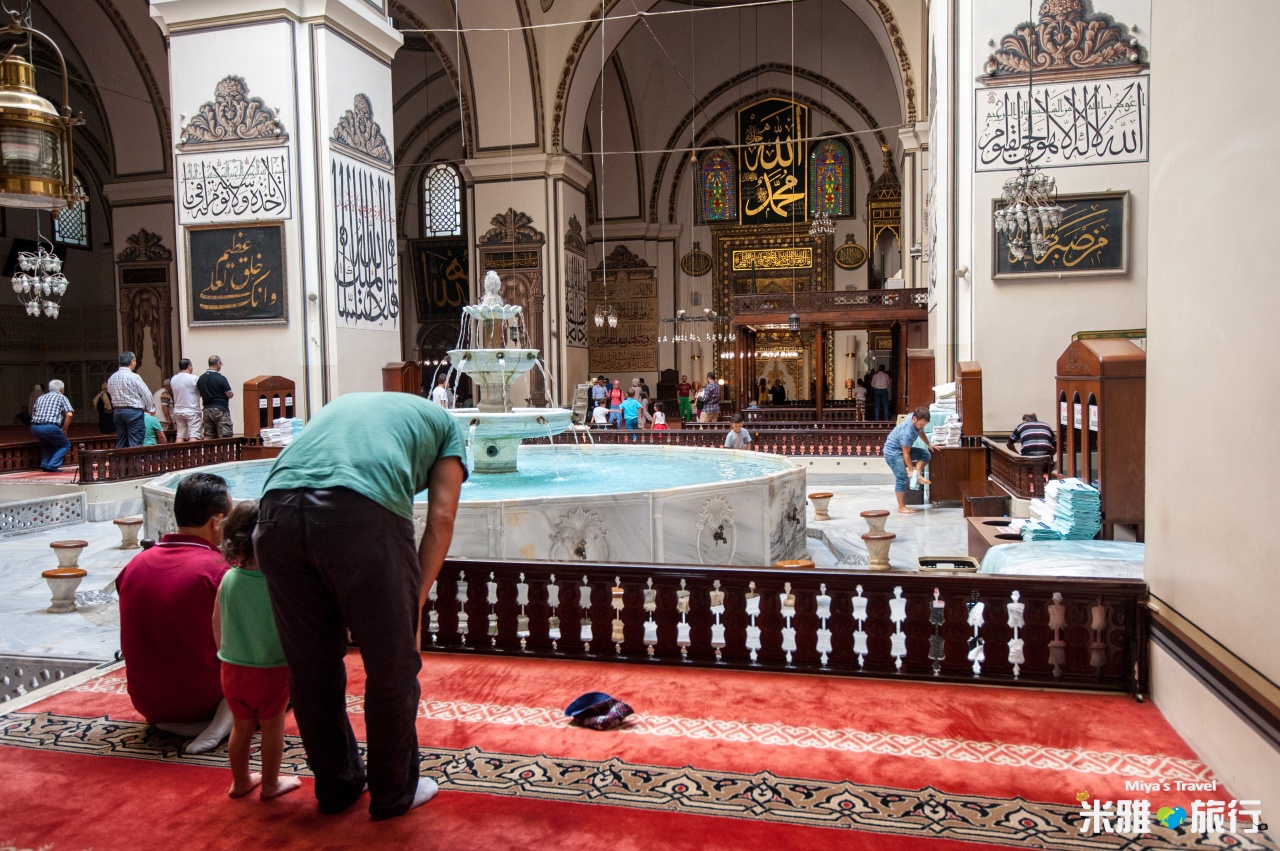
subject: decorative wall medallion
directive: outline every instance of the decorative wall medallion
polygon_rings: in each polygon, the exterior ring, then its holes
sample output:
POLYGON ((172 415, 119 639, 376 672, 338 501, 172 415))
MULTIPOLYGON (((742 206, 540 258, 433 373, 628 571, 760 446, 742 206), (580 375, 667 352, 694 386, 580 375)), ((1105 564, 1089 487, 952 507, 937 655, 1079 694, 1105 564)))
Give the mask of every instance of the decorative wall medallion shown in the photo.
POLYGON ((581 560, 597 562, 609 560, 609 546, 605 534, 603 518, 598 512, 582 508, 578 508, 561 514, 555 522, 551 535, 550 558, 554 560, 581 560))
POLYGON ((681 269, 688 275, 692 277, 702 277, 712 270, 712 259, 709 254, 701 250, 699 242, 695 241, 693 245, 693 249, 682 257, 680 263, 681 269))
POLYGON ((198 145, 257 140, 267 140, 280 143, 287 140, 284 129, 275 112, 259 98, 247 96, 248 88, 244 78, 229 75, 215 86, 215 100, 202 105, 196 115, 182 128, 179 138, 179 145, 198 145))
POLYGON ((179 224, 185 225, 229 221, 248 221, 291 218, 289 161, 287 149, 271 149, 178 155, 178 205, 179 224))
POLYGON ((357 153, 389 166, 393 163, 392 155, 386 139, 377 123, 373 118, 371 100, 364 94, 356 94, 354 101, 353 108, 346 111, 335 128, 330 140, 357 153))
POLYGON ((701 508, 696 525, 697 535, 697 549, 700 564, 732 564, 736 551, 737 540, 733 507, 725 498, 719 495, 715 495, 706 500, 701 508))
POLYGON ((392 174, 358 159, 347 157, 334 151, 332 157, 332 190, 334 202, 333 247, 337 313, 340 324, 347 327, 391 331, 397 330, 400 311, 397 253, 397 238, 394 214, 394 184, 392 174))
POLYGON ((1001 39, 999 48, 990 56, 984 66, 987 78, 1024 76, 1033 68, 1035 75, 1082 77, 1131 72, 1143 67, 1142 48, 1126 27, 1114 23, 1108 15, 1086 11, 1084 0, 1045 0, 1039 8, 1039 24, 1024 23, 1001 39))
POLYGON ((533 218, 529 215, 510 208, 506 212, 495 215, 491 220, 492 228, 479 238, 479 244, 491 245, 533 243, 540 244, 546 243, 544 235, 532 226, 533 218))
POLYGON ((136 233, 126 238, 126 248, 117 255, 117 262, 170 262, 173 258, 171 250, 162 245, 162 237, 143 228, 136 233))
POLYGON ((586 255, 586 245, 583 233, 583 228, 575 213, 570 217, 564 239, 566 250, 586 255))
POLYGON ((851 270, 857 269, 864 265, 867 259, 867 251, 858 244, 853 234, 847 234, 845 243, 838 247, 834 254, 835 264, 841 268, 851 270))

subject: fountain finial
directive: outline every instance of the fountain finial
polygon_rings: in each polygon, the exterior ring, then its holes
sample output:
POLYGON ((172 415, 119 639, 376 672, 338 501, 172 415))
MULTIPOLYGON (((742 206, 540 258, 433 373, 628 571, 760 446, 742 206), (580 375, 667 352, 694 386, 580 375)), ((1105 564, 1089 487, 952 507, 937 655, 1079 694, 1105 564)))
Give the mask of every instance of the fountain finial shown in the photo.
POLYGON ((504 302, 501 296, 502 281, 496 271, 490 270, 484 275, 483 286, 484 293, 479 303, 473 306, 464 306, 463 311, 468 318, 490 321, 494 320, 509 321, 522 313, 522 308, 518 305, 509 305, 504 302))

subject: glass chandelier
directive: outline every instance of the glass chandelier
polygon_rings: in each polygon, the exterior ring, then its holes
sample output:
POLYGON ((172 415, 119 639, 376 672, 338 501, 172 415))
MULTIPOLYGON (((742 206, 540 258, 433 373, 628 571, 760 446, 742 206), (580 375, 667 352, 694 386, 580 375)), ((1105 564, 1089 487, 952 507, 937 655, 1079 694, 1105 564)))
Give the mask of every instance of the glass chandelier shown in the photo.
POLYGON ((57 318, 60 311, 60 300, 67 290, 68 280, 62 273, 62 260, 50 249, 40 245, 36 252, 19 252, 17 259, 17 270, 12 279, 13 290, 18 296, 29 316, 37 317, 42 314, 50 318, 57 318))
POLYGON ((616 329, 618 322, 618 318, 610 303, 607 310, 598 304, 593 319, 594 323, 597 328, 602 328, 606 323, 610 329, 616 329))
POLYGON ((1052 236, 1061 222, 1064 208, 1057 204, 1056 180, 1025 161, 1016 175, 1004 183, 1000 205, 995 214, 995 229, 1007 242, 1010 252, 1016 260, 1023 260, 1029 251, 1035 261, 1040 261, 1047 254, 1052 236))
POLYGON ((835 236, 836 226, 834 221, 827 213, 825 209, 821 209, 811 222, 809 230, 809 237, 815 241, 825 237, 835 236))

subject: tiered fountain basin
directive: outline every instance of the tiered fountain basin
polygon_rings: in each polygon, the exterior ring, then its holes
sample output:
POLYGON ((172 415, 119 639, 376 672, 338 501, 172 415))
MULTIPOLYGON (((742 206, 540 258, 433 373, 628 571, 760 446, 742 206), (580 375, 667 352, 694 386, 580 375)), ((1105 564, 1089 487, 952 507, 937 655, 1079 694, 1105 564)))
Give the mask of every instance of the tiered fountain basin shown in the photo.
POLYGON ((449 411, 458 423, 467 435, 473 425, 477 428, 471 437, 473 474, 515 473, 518 448, 524 438, 548 437, 562 433, 571 426, 572 413, 569 409, 555 408, 512 408, 510 412, 487 412, 480 408, 456 408, 449 411))
MULTIPOLYGON (((449 554, 452 558, 762 566, 805 556, 805 470, 781 456, 719 449, 655 446, 609 447, 586 446, 575 448, 529 445, 518 449, 520 472, 472 476, 464 486, 449 554)), ((172 510, 174 488, 190 470, 168 474, 142 487, 148 538, 175 531, 172 510)), ((198 468, 227 478, 234 501, 258 498, 272 460, 227 463, 198 468)), ((422 534, 426 516, 425 492, 415 500, 415 527, 422 534)))

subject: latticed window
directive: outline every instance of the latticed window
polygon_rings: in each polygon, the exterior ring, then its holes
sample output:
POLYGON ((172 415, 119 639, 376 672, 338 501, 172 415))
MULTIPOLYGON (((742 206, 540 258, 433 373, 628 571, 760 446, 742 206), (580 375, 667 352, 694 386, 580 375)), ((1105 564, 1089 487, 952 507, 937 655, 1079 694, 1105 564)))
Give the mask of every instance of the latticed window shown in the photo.
POLYGON ((730 221, 737 219, 736 198, 736 167, 732 157, 723 148, 710 151, 703 158, 700 166, 702 199, 701 211, 703 220, 707 222, 730 221))
POLYGON ((811 214, 825 212, 832 217, 849 216, 850 206, 852 173, 849 166, 849 150, 842 141, 829 139, 815 143, 810 160, 811 214))
POLYGON ((423 237, 461 235, 462 231, 462 181, 457 168, 447 164, 436 164, 429 167, 423 180, 423 237))
MULTIPOLYGON (((75 203, 63 209, 61 213, 54 219, 54 240, 66 244, 89 248, 89 234, 87 200, 75 203)), ((78 174, 74 179, 74 190, 77 195, 85 195, 85 189, 78 174)))

